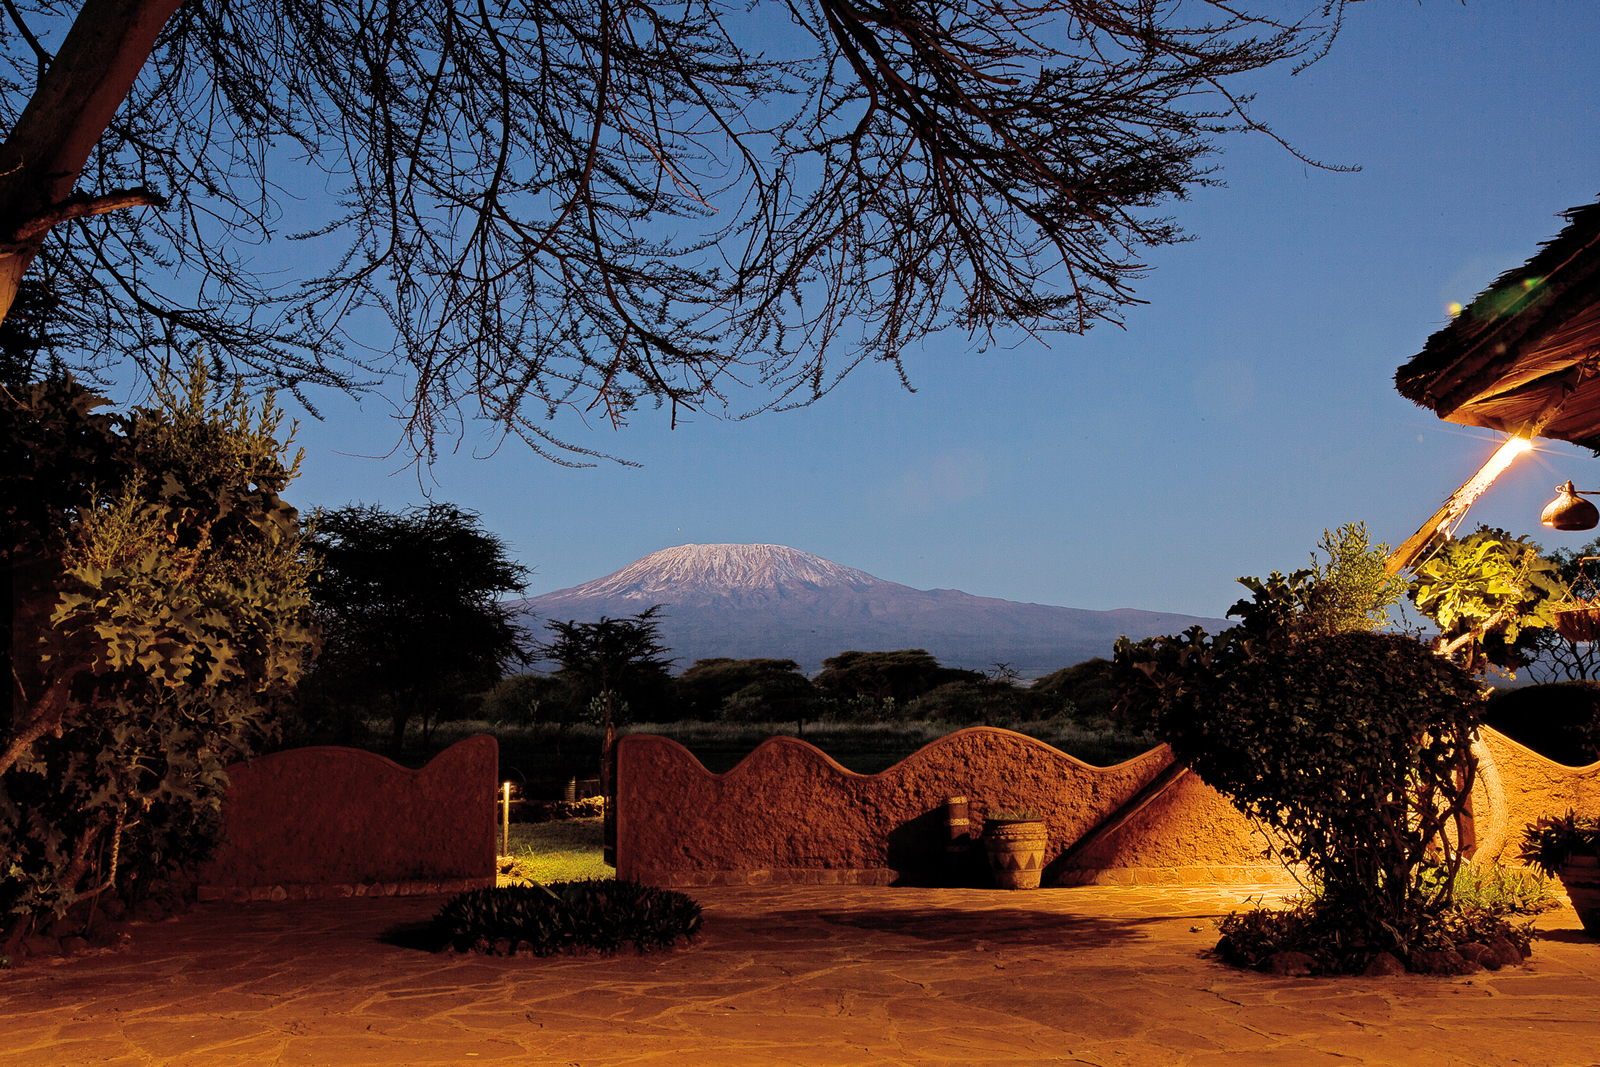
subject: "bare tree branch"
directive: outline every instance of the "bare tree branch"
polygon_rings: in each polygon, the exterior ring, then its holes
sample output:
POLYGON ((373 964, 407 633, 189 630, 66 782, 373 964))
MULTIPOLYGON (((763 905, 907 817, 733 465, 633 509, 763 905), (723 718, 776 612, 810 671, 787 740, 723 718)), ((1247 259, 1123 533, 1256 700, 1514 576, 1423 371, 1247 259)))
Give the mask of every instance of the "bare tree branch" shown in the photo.
MULTIPOLYGON (((481 418, 546 455, 585 463, 596 455, 556 430, 591 411, 620 426, 643 405, 737 415, 816 401, 862 361, 888 362, 909 387, 904 355, 930 334, 956 327, 982 345, 1006 336, 1081 333, 1137 304, 1143 250, 1187 238, 1161 207, 1217 180, 1206 160, 1218 136, 1241 130, 1273 134, 1233 86, 1243 73, 1315 61, 1339 31, 1345 0, 1308 0, 1302 16, 1258 15, 1219 0, 769 0, 749 6, 714 0, 664 6, 647 0, 210 0, 179 6, 74 182, 86 204, 131 188, 170 190, 165 211, 112 213, 50 230, 34 268, 81 369, 131 359, 153 369, 202 340, 233 370, 294 391, 391 385, 414 455, 431 458, 436 439, 481 418)), ((41 49, 77 17, 73 0, 6 0, 12 23, 33 28, 0 41, 0 121, 13 128, 33 95, 41 49)), ((0 194, 0 211, 19 234, 66 200, 73 183, 24 211, 0 194)), ((175 0, 84 0, 132 12, 175 0)))

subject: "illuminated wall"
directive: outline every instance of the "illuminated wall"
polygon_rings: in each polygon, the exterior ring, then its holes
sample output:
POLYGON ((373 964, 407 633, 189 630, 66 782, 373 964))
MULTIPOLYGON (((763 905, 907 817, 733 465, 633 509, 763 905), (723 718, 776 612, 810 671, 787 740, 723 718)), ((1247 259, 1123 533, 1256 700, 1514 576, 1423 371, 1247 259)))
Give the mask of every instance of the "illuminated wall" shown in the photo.
POLYGON ((494 884, 498 750, 494 737, 482 735, 458 742, 419 770, 410 770, 371 752, 337 747, 312 747, 285 751, 228 768, 231 782, 223 807, 227 841, 199 873, 201 899, 291 899, 436 893, 494 884))

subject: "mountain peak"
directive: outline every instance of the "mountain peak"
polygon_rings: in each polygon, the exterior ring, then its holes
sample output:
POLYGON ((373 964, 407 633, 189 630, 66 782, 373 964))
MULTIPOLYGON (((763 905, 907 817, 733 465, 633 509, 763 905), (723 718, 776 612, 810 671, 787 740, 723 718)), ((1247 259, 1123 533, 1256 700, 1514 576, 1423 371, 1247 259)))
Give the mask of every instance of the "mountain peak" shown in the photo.
POLYGON ((611 574, 548 597, 617 597, 644 602, 682 602, 685 597, 708 597, 791 594, 841 587, 859 590, 882 582, 871 575, 786 546, 765 544, 686 544, 652 553, 611 574))
POLYGON ((1214 632, 1228 625, 1225 621, 1127 609, 1097 611, 1012 602, 949 590, 916 590, 787 546, 763 544, 690 544, 654 552, 603 578, 518 602, 517 607, 539 620, 615 618, 634 614, 654 604, 668 605, 659 632, 682 668, 699 659, 722 656, 793 658, 809 673, 820 669, 824 659, 847 650, 926 649, 946 665, 980 669, 1005 661, 1028 678, 1096 656, 1109 656, 1119 633, 1136 639, 1163 633, 1178 633, 1197 623, 1214 632))

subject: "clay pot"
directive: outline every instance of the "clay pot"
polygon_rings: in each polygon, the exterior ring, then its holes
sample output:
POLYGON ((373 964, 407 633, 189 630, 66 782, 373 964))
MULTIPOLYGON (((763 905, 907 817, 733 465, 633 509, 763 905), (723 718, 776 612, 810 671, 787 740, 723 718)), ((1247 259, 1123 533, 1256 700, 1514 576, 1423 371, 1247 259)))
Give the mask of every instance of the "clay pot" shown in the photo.
POLYGON ((985 823, 982 841, 988 856, 995 886, 1007 889, 1037 889, 1040 885, 1048 839, 1048 829, 1044 820, 990 820, 985 823))
POLYGON ((1557 873, 1568 896, 1577 912, 1584 929, 1591 936, 1600 937, 1600 857, 1573 855, 1557 873))

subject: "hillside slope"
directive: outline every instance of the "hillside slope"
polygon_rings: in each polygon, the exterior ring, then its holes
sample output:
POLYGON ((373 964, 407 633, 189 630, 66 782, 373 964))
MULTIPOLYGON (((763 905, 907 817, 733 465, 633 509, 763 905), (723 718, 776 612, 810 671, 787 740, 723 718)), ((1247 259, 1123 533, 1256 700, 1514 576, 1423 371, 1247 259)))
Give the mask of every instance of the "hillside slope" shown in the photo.
POLYGON ((1008 601, 948 589, 918 590, 781 545, 681 545, 651 554, 605 577, 514 603, 535 616, 534 627, 544 620, 583 621, 636 614, 654 604, 667 605, 662 633, 681 671, 699 658, 767 656, 796 659, 808 674, 821 670, 822 659, 850 649, 879 650, 924 647, 945 665, 981 669, 1003 661, 1029 678, 1096 656, 1108 657, 1119 634, 1135 638, 1178 632, 1198 623, 1213 632, 1230 624, 1222 620, 1127 608, 1099 611, 1008 601))

